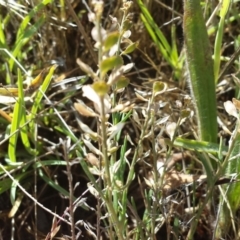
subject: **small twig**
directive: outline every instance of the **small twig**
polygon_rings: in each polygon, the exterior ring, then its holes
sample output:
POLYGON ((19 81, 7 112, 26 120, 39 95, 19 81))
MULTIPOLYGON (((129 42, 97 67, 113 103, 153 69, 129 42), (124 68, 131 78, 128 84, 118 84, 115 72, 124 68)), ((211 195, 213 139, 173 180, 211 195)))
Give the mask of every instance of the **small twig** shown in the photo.
POLYGON ((70 138, 69 138, 64 142, 62 141, 63 150, 64 154, 64 158, 66 162, 67 174, 69 186, 69 210, 71 226, 72 240, 76 240, 75 228, 74 215, 74 201, 73 196, 74 192, 72 184, 73 180, 72 178, 70 162, 68 157, 68 153, 70 146, 70 138))
POLYGON ((97 59, 96 55, 93 50, 93 46, 91 44, 89 40, 89 38, 85 31, 83 26, 79 20, 74 10, 73 9, 71 4, 69 0, 66 1, 66 2, 70 12, 76 23, 84 39, 86 44, 95 64, 97 64, 97 59))
POLYGON ((175 8, 173 8, 169 6, 168 6, 161 1, 157 0, 155 1, 164 8, 170 11, 176 15, 182 18, 183 18, 183 14, 182 14, 177 11, 173 9, 175 8))
POLYGON ((221 79, 229 68, 239 55, 240 53, 240 46, 231 57, 229 61, 225 64, 221 72, 218 77, 218 81, 221 80, 221 79))

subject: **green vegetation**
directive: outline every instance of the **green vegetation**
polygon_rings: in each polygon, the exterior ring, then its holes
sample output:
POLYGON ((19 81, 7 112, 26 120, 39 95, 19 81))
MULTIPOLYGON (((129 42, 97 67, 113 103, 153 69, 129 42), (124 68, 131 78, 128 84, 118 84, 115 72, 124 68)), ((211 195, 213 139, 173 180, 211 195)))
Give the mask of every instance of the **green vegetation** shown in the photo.
POLYGON ((239 18, 237 1, 220 1, 218 7, 208 1, 193 0, 175 1, 126 1, 122 0, 108 1, 92 1, 89 5, 84 1, 59 1, 45 0, 36 2, 32 5, 26 1, 0 1, 0 151, 0 238, 5 239, 127 239, 145 240, 150 239, 239 239, 239 175, 240 169, 239 160, 239 81, 239 35, 238 30, 239 18))

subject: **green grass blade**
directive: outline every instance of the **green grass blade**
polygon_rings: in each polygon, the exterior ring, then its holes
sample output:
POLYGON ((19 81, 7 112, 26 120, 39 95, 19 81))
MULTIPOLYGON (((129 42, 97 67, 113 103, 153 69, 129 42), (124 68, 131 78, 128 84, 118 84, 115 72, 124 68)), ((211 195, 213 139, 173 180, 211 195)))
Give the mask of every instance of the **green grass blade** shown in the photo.
MULTIPOLYGON (((0 29, 0 48, 6 48, 7 45, 5 36, 4 31, 4 27, 1 26, 0 29)), ((0 23, 3 24, 2 21, 2 17, 0 14, 0 23)))
POLYGON ((199 0, 190 1, 186 0, 184 2, 184 20, 183 25, 186 53, 187 67, 189 74, 191 90, 194 102, 195 102, 198 122, 199 135, 199 139, 204 141, 215 142, 217 141, 217 122, 215 85, 212 56, 210 49, 210 45, 206 28, 199 0))
MULTIPOLYGON (((14 204, 15 201, 17 197, 17 192, 18 188, 17 185, 21 183, 20 182, 27 178, 27 176, 31 175, 32 173, 32 171, 26 171, 26 172, 19 174, 15 176, 14 175, 15 182, 12 182, 10 190, 10 199, 12 204, 14 204)), ((26 186, 25 187, 26 189, 26 186)))
MULTIPOLYGON (((43 171, 40 168, 39 170, 39 174, 42 179, 50 186, 56 190, 61 194, 63 194, 63 195, 68 197, 70 196, 68 191, 63 188, 55 183, 55 182, 45 175, 43 171)), ((73 195, 74 199, 75 201, 76 199, 73 195)))
MULTIPOLYGON (((12 180, 9 178, 5 178, 7 179, 3 179, 1 180, 0 189, 0 194, 1 194, 8 190, 12 188, 13 184, 12 180)), ((31 171, 29 171, 24 173, 18 174, 14 177, 16 178, 14 179, 20 179, 22 180, 31 174, 31 171)), ((9 171, 7 165, 6 167, 0 164, 0 168, 5 172, 5 171, 9 171)), ((15 186, 15 190, 11 190, 13 191, 12 195, 13 193, 13 198, 11 199, 14 199, 14 195, 15 196, 17 195, 13 192, 16 191, 16 187, 15 186)))
MULTIPOLYGON (((219 150, 220 148, 219 144, 204 141, 190 140, 191 139, 176 138, 174 142, 174 146, 179 147, 190 150, 192 150, 200 152, 204 152, 216 155, 219 154, 219 150)), ((225 146, 221 146, 222 148, 222 154, 225 155, 227 154, 228 148, 225 146)))
POLYGON ((9 139, 8 152, 9 158, 11 162, 16 162, 16 148, 19 131, 18 133, 20 123, 22 116, 22 110, 24 103, 24 99, 22 94, 21 94, 23 91, 23 89, 19 89, 23 87, 21 83, 22 82, 22 78, 20 70, 18 72, 18 83, 20 83, 18 94, 19 94, 18 98, 14 106, 13 117, 11 125, 10 136, 11 136, 9 139))
MULTIPOLYGON (((179 77, 179 71, 182 67, 178 60, 178 55, 177 50, 173 45, 173 49, 170 45, 162 32, 155 22, 150 13, 146 7, 141 0, 137 0, 137 2, 141 10, 141 19, 143 22, 149 34, 156 45, 166 61, 172 66, 172 68, 177 70, 176 72, 176 76, 179 77)), ((175 31, 174 27, 172 30, 175 31)), ((172 38, 173 42, 174 38, 172 38)))
MULTIPOLYGON (((28 27, 32 18, 35 17, 37 13, 41 12, 46 5, 52 2, 52 0, 43 0, 36 6, 25 16, 20 25, 17 32, 16 41, 12 51, 14 57, 18 58, 22 56, 21 51, 22 48, 31 38, 38 30, 43 24, 45 22, 45 18, 44 16, 39 18, 39 22, 38 20, 33 26, 28 27)), ((9 61, 9 66, 11 71, 12 71, 14 64, 14 60, 10 58, 9 61)))
MULTIPOLYGON (((235 217, 240 205, 240 183, 236 182, 237 183, 232 183, 222 187, 224 191, 225 197, 221 196, 220 200, 220 204, 219 221, 217 225, 216 232, 216 238, 224 236, 228 232, 232 222, 228 221, 226 223, 226 219, 230 219, 232 213, 233 217, 235 217), (228 202, 225 201, 226 198, 228 202)), ((227 176, 231 174, 236 174, 236 179, 239 180, 240 178, 239 174, 240 172, 240 157, 234 158, 239 155, 240 151, 240 135, 237 131, 237 133, 236 137, 234 141, 234 145, 227 164, 227 169, 226 167, 225 173, 227 176)), ((236 126, 237 129, 239 129, 239 122, 236 126)))
MULTIPOLYGON (((14 57, 18 58, 19 61, 21 61, 22 57, 22 49, 23 47, 31 38, 38 30, 44 23, 45 19, 44 18, 40 18, 38 22, 32 26, 22 35, 20 37, 16 43, 16 44, 12 53, 14 57)), ((11 71, 12 71, 14 64, 15 64, 14 59, 10 58, 9 61, 9 67, 11 71)))
MULTIPOLYGON (((141 15, 141 19, 143 22, 145 26, 149 33, 149 34, 157 46, 164 58, 172 67, 173 65, 170 58, 169 54, 170 53, 166 50, 170 48, 167 43, 166 48, 160 41, 158 37, 159 34, 162 38, 162 39, 165 38, 163 34, 162 33, 156 34, 156 28, 157 26, 154 27, 149 24, 149 22, 144 15, 141 15)), ((154 20, 152 19, 149 21, 153 21, 154 20)), ((164 39, 163 42, 165 42, 164 39)), ((155 22, 151 22, 153 23, 155 22)))
POLYGON ((36 156, 37 152, 36 150, 31 148, 30 137, 34 137, 30 134, 34 134, 32 133, 30 133, 29 130, 27 123, 26 111, 23 107, 22 112, 22 116, 20 124, 21 128, 21 133, 20 131, 21 137, 21 139, 23 144, 25 148, 29 154, 34 156, 35 154, 36 156))
MULTIPOLYGON (((21 110, 20 129, 21 127, 20 133, 21 139, 23 144, 25 148, 29 154, 34 155, 36 154, 36 152, 33 148, 32 150, 29 137, 30 132, 29 134, 27 123, 26 108, 25 103, 26 102, 22 101, 21 110)), ((19 78, 18 81, 18 91, 19 97, 20 99, 24 99, 24 95, 22 79, 23 78, 19 78)))
POLYGON ((31 10, 25 17, 22 21, 18 29, 17 36, 17 41, 21 38, 22 34, 23 36, 25 32, 27 27, 28 27, 28 23, 29 24, 31 19, 36 16, 36 14, 42 10, 43 10, 44 7, 51 2, 53 1, 51 0, 44 0, 42 1, 31 10))
POLYGON ((0 194, 1 194, 10 189, 12 184, 12 180, 8 178, 1 180, 0 190, 0 194))
MULTIPOLYGON (((57 184, 55 182, 45 175, 41 169, 39 169, 39 174, 40 176, 47 184, 48 185, 56 190, 61 194, 64 196, 68 197, 70 196, 69 192, 57 184)), ((86 210, 88 210, 88 208, 86 206, 82 205, 81 206, 82 208, 86 210)), ((75 202, 76 198, 75 195, 74 197, 73 195, 72 197, 75 202)))
POLYGON ((217 84, 221 60, 221 49, 223 36, 224 30, 225 18, 229 8, 230 4, 231 4, 231 0, 223 0, 222 2, 222 6, 220 12, 220 19, 216 36, 214 50, 214 69, 215 83, 217 84))
POLYGON ((31 120, 30 125, 30 132, 34 132, 35 121, 34 120, 37 114, 38 110, 41 106, 41 103, 42 99, 50 84, 52 76, 53 76, 54 70, 55 70, 57 66, 55 65, 53 65, 50 69, 41 86, 35 97, 33 105, 31 110, 30 119, 31 120))

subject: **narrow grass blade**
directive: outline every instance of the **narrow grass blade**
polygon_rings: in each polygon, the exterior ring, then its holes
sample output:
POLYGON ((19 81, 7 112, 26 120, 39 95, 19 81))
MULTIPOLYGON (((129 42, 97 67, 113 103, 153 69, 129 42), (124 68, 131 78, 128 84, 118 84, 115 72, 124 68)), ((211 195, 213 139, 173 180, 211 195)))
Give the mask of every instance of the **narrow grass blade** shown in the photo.
MULTIPOLYGON (((13 53, 14 57, 21 57, 21 49, 38 30, 43 24, 45 22, 45 18, 40 16, 39 21, 38 21, 32 26, 28 27, 31 19, 36 16, 36 14, 42 10, 45 6, 51 2, 53 2, 50 0, 43 0, 43 1, 32 9, 25 17, 22 21, 18 30, 16 39, 16 43, 14 47, 13 48, 13 53)), ((9 59, 9 64, 11 72, 12 71, 14 63, 14 61, 13 59, 9 59)))
MULTIPOLYGON (((43 24, 45 20, 44 18, 40 18, 38 22, 29 28, 21 37, 17 42, 15 47, 12 53, 14 57, 18 58, 19 61, 21 61, 22 57, 22 49, 24 46, 38 30, 43 24)), ((15 65, 14 59, 10 58, 9 61, 9 66, 11 72, 13 69, 14 63, 15 65)))
POLYGON ((10 189, 11 188, 12 180, 8 178, 1 180, 0 190, 0 194, 1 194, 10 189))
POLYGON ((20 133, 21 135, 21 139, 23 144, 25 148, 29 154, 35 156, 37 153, 36 149, 32 149, 31 147, 30 136, 33 138, 32 134, 34 133, 32 131, 30 134, 29 129, 27 123, 26 111, 23 107, 22 112, 22 116, 20 124, 21 129, 20 133))
MULTIPOLYGON (((6 48, 7 44, 6 45, 6 40, 4 32, 4 28, 2 26, 0 29, 0 48, 6 48)), ((2 24, 2 16, 0 16, 0 21, 2 24)))
POLYGON ((147 8, 143 3, 141 0, 137 0, 137 2, 141 10, 142 14, 141 13, 141 18, 154 42, 156 43, 163 54, 166 60, 170 61, 169 55, 171 51, 171 48, 163 33, 161 31, 155 22, 147 8))
MULTIPOLYGON (((221 196, 220 198, 220 202, 219 221, 216 228, 216 237, 219 238, 225 236, 228 232, 231 225, 231 221, 226 221, 226 219, 230 219, 232 213, 234 219, 236 215, 237 210, 239 209, 240 203, 240 182, 235 182, 237 183, 232 183, 222 187, 224 191, 225 196, 221 196), (228 202, 225 201, 227 200, 228 202)), ((236 179, 240 179, 239 172, 240 174, 240 157, 234 158, 235 157, 239 155, 240 151, 240 135, 238 132, 236 138, 234 141, 234 146, 232 151, 230 155, 230 159, 228 162, 227 167, 225 171, 226 176, 236 174, 236 179)), ((239 128, 239 122, 236 127, 237 128, 239 128)))
MULTIPOLYGON (((65 196, 69 197, 69 192, 60 186, 55 183, 55 182, 45 175, 43 171, 40 168, 39 170, 39 174, 40 176, 47 184, 48 185, 50 186, 59 192, 59 193, 64 195, 65 196)), ((74 199, 75 201, 76 199, 73 195, 74 199)))
MULTIPOLYGON (((1 194, 10 189, 11 189, 13 181, 9 178, 5 178, 7 179, 3 179, 1 180, 0 189, 0 194, 1 194)), ((14 177, 17 179, 22 179, 22 180, 31 174, 31 171, 29 171, 24 173, 18 174, 14 177)), ((3 172, 8 171, 10 170, 8 166, 6 166, 6 167, 1 164, 0 165, 0 171, 2 172, 3 169, 3 172)))
POLYGON ((33 105, 31 110, 30 119, 31 120, 30 125, 30 132, 33 132, 34 130, 35 121, 34 120, 39 109, 41 105, 41 101, 44 95, 43 95, 47 90, 50 84, 52 76, 53 76, 54 70, 55 70, 57 66, 55 65, 53 65, 50 69, 41 86, 35 97, 33 105))
POLYGON ((36 14, 42 10, 46 5, 52 2, 52 0, 44 0, 42 1, 31 10, 25 17, 22 21, 18 29, 17 36, 17 40, 19 40, 24 33, 25 33, 27 28, 29 24, 31 19, 34 17, 36 17, 36 14))
POLYGON ((225 20, 226 15, 228 11, 229 7, 231 3, 231 0, 222 0, 222 5, 220 11, 220 19, 216 36, 214 50, 214 69, 215 83, 217 84, 219 73, 220 66, 221 60, 221 49, 223 36, 225 20))
MULTIPOLYGON (((15 176, 14 175, 15 182, 12 182, 10 190, 10 199, 13 206, 15 201, 16 200, 17 194, 17 184, 18 184, 25 179, 30 175, 32 174, 32 171, 27 171, 25 172, 24 172, 15 176)), ((26 189, 26 186, 25 187, 26 189)))
POLYGON ((18 99, 15 104, 14 106, 13 117, 11 125, 10 136, 11 136, 9 139, 8 152, 9 158, 11 162, 16 162, 16 148, 19 131, 19 127, 22 116, 22 110, 24 103, 22 84, 22 78, 21 73, 22 72, 18 71, 18 81, 20 84, 18 93, 19 95, 18 99))
MULTIPOLYGON (((182 67, 182 63, 179 60, 177 49, 175 47, 175 43, 173 43, 173 47, 170 45, 162 32, 155 22, 147 8, 143 3, 141 0, 137 0, 137 2, 141 10, 141 19, 143 22, 149 34, 154 42, 157 46, 160 52, 163 56, 166 61, 171 65, 174 70, 176 70, 175 74, 178 79, 180 76, 180 71, 182 67)), ((176 40, 175 39, 173 33, 172 35, 172 41, 176 40)), ((175 31, 175 28, 173 26, 172 31, 175 31)))
MULTIPOLYGON (((20 124, 19 126, 21 130, 20 131, 21 139, 23 144, 25 148, 29 154, 34 155, 36 154, 36 152, 35 150, 31 148, 30 140, 29 137, 31 133, 28 131, 27 120, 25 104, 25 102, 24 100, 22 101, 21 110, 21 115, 20 124)), ((19 78, 18 81, 18 93, 19 99, 23 99, 25 99, 24 93, 23 86, 22 78, 19 78)), ((18 71, 20 71, 19 69, 18 71)))
MULTIPOLYGON (((185 149, 192 150, 200 152, 204 152, 216 155, 219 154, 220 145, 218 144, 204 141, 190 140, 191 139, 176 138, 174 142, 174 146, 179 147, 181 147, 185 149)), ((222 146, 222 154, 225 155, 227 154, 228 149, 226 146, 222 146)))

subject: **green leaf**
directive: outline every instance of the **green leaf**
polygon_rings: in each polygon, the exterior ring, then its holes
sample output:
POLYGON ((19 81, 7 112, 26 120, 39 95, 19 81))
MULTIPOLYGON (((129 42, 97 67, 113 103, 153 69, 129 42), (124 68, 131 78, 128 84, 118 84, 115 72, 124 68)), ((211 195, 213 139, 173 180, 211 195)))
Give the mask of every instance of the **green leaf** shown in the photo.
POLYGON ((163 91, 165 88, 166 90, 166 84, 160 81, 156 81, 155 83, 154 81, 153 88, 153 93, 155 93, 163 91))
POLYGON ((100 70, 103 75, 104 76, 108 71, 113 69, 117 67, 119 67, 123 65, 123 61, 122 57, 118 56, 113 56, 111 57, 110 57, 102 61, 100 65, 100 70))
POLYGON ((139 42, 138 41, 134 43, 132 43, 126 47, 126 48, 122 53, 122 54, 126 54, 125 55, 130 53, 134 51, 138 46, 139 42))
POLYGON ((122 26, 123 32, 124 32, 131 29, 132 25, 133 25, 132 21, 131 21, 128 19, 126 19, 123 24, 123 28, 122 26))
POLYGON ((104 51, 108 51, 109 50, 116 44, 117 44, 118 40, 119 40, 120 36, 119 32, 113 32, 109 34, 103 44, 104 50, 104 51))
POLYGON ((94 90, 98 95, 102 97, 106 94, 108 93, 109 89, 109 87, 106 82, 102 81, 99 81, 95 82, 92 86, 94 90))
POLYGON ((124 76, 121 76, 117 81, 116 86, 116 90, 121 89, 127 87, 130 81, 129 79, 124 76))

